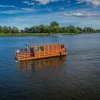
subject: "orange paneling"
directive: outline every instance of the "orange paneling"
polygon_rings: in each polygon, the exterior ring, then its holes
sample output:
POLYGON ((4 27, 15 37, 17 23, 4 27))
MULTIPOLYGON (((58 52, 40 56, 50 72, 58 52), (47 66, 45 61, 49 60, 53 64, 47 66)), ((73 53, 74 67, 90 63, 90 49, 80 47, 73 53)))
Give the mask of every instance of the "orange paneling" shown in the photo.
MULTIPOLYGON (((64 47, 62 50, 61 48, 61 44, 51 44, 49 45, 42 45, 40 46, 44 46, 44 51, 38 51, 34 53, 34 56, 33 56, 28 52, 22 52, 22 51, 17 54, 15 55, 17 55, 17 59, 21 61, 22 60, 28 60, 33 59, 44 58, 54 56, 59 56, 61 52, 63 55, 67 55, 66 54, 64 47)), ((38 47, 38 46, 37 45, 37 47, 38 47)))

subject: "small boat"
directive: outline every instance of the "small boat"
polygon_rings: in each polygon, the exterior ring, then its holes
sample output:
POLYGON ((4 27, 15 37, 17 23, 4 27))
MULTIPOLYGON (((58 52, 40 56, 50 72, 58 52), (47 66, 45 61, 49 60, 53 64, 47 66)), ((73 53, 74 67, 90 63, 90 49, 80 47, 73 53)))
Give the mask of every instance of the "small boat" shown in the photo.
POLYGON ((67 51, 65 47, 64 48, 64 44, 47 44, 43 45, 38 45, 26 46, 24 50, 17 50, 16 53, 16 57, 15 57, 17 61, 31 60, 45 58, 59 56, 63 56, 67 55, 67 51))

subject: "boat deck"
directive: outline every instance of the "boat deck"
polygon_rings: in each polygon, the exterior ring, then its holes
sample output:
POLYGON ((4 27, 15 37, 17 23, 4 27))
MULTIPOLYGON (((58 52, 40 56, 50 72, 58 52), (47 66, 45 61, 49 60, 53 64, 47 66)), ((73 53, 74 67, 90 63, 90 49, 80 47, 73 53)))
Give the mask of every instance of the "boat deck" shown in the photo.
POLYGON ((65 49, 63 44, 50 44, 48 45, 43 45, 35 46, 31 46, 32 52, 28 50, 26 51, 20 51, 20 52, 16 54, 16 57, 18 61, 28 60, 37 59, 46 58, 50 57, 59 56, 67 55, 66 49, 65 49))

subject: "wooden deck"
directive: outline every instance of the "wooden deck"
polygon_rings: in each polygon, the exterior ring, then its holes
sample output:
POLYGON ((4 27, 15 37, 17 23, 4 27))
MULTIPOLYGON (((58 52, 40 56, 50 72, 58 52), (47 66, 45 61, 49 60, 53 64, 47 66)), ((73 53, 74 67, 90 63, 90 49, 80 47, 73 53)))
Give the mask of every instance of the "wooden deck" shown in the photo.
POLYGON ((18 61, 28 60, 37 59, 45 58, 57 56, 62 56, 67 55, 66 49, 65 49, 63 44, 51 44, 47 45, 43 45, 35 46, 31 46, 31 47, 34 51, 34 55, 32 55, 32 53, 26 51, 22 52, 24 51, 21 52, 21 50, 18 54, 17 52, 17 57, 16 57, 18 61))

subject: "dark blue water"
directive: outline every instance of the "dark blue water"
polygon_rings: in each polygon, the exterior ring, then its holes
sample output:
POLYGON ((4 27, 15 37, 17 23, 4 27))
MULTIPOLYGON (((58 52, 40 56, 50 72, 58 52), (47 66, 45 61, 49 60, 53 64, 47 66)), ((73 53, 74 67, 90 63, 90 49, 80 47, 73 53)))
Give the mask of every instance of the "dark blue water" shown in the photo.
POLYGON ((100 100, 100 33, 96 33, 98 34, 92 34, 72 35, 67 36, 41 37, 1 37, 0 40, 0 100, 100 100), (39 60, 31 61, 27 61, 16 63, 14 59, 15 54, 15 50, 18 49, 23 48, 26 43, 31 44, 55 43, 64 43, 70 54, 68 56, 64 57, 58 57, 39 60))

